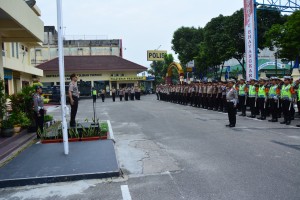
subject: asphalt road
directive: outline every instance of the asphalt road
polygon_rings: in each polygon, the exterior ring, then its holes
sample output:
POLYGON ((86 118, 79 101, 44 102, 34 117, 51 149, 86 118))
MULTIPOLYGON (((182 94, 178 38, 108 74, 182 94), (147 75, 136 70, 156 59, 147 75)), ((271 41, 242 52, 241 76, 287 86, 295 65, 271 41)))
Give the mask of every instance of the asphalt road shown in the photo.
MULTIPOLYGON (((282 125, 253 119, 238 117, 236 127, 232 129, 224 127, 228 122, 226 114, 180 105, 157 101, 155 95, 143 96, 141 101, 127 102, 113 102, 108 98, 104 104, 98 100, 97 105, 97 116, 102 120, 111 120, 116 140, 116 149, 120 166, 124 172, 124 176, 116 179, 98 180, 91 180, 14 188, 0 189, 0 199, 94 199, 115 200, 130 199, 129 195, 134 200, 171 200, 175 199, 202 200, 300 200, 300 129, 293 126, 282 125)), ((93 116, 91 100, 82 100, 79 107, 78 120, 82 121, 87 118, 91 119, 93 116)), ((51 113, 59 119, 59 109, 52 109, 51 113)), ((295 120, 294 124, 300 123, 300 120, 295 120)))

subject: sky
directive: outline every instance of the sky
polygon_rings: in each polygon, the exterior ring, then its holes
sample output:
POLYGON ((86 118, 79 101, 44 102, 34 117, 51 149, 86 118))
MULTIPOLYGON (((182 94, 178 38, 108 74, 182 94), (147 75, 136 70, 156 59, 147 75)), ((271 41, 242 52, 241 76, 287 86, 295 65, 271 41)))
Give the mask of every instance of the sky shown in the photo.
MULTIPOLYGON (((175 59, 178 58, 171 49, 172 45, 171 42, 174 31, 183 26, 204 27, 207 22, 212 18, 222 15, 230 15, 237 10, 243 7, 243 0, 144 0, 62 0, 63 4, 63 23, 65 35, 97 35, 105 39, 123 39, 124 58, 149 68, 151 62, 147 62, 147 50, 152 50, 156 49, 160 46, 160 50, 166 50, 174 55, 175 59)), ((36 0, 38 6, 41 10, 42 14, 41 18, 45 25, 51 26, 52 25, 57 26, 56 0, 36 0)))

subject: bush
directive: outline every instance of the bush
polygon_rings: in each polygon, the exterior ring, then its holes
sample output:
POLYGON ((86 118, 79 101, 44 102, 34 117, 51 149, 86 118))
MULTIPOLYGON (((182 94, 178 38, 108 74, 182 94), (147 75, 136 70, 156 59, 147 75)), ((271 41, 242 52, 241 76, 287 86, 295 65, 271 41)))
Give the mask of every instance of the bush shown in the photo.
POLYGON ((53 116, 49 115, 45 115, 44 118, 44 122, 48 122, 53 120, 53 116))
POLYGON ((32 86, 27 86, 22 88, 22 91, 16 94, 10 95, 9 98, 11 100, 11 104, 13 112, 13 113, 17 113, 21 112, 25 113, 27 117, 30 121, 34 121, 33 101, 33 96, 35 92, 35 88, 32 86))
POLYGON ((12 121, 13 125, 20 125, 22 127, 28 127, 31 123, 30 119, 28 118, 24 112, 13 112, 10 117, 9 119, 12 121))
POLYGON ((6 119, 8 120, 3 120, 2 123, 2 128, 5 129, 9 129, 13 128, 13 124, 14 125, 12 120, 10 119, 6 119))
POLYGON ((109 131, 108 124, 107 122, 101 122, 100 125, 100 129, 101 133, 105 133, 109 131))

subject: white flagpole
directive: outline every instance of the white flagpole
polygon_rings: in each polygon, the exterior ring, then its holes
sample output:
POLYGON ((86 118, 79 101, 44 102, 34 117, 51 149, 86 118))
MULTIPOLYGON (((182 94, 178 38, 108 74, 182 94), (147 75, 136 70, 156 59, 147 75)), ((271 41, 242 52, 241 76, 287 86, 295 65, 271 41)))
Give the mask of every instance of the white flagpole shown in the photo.
POLYGON ((57 0, 57 18, 58 38, 58 42, 59 62, 59 67, 60 87, 61 100, 62 118, 62 127, 63 137, 64 151, 65 155, 69 155, 68 133, 66 115, 66 100, 65 81, 65 71, 64 66, 63 37, 63 29, 62 10, 62 0, 57 0))

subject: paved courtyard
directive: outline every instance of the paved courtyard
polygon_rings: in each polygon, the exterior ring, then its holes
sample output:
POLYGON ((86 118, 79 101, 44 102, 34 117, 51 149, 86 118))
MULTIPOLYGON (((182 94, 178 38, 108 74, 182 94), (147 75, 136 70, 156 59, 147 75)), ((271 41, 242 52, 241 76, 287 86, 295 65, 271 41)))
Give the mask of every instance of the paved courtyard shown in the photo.
MULTIPOLYGON (((119 163, 124 175, 120 178, 100 180, 87 180, 71 182, 2 189, 0 191, 0 200, 9 199, 13 200, 34 199, 92 199, 115 200, 129 199, 138 200, 173 200, 177 199, 200 200, 300 200, 300 130, 294 126, 289 126, 252 119, 237 117, 237 128, 230 129, 224 127, 228 122, 226 114, 180 105, 157 101, 154 95, 142 96, 142 101, 114 102, 110 99, 106 99, 105 103, 98 101, 96 106, 97 114, 100 120, 110 120, 113 127, 116 143, 116 151, 119 163)), ((81 100, 79 105, 78 120, 83 121, 87 118, 91 120, 93 116, 92 100, 81 100)), ((49 110, 56 119, 60 119, 60 109, 53 107, 49 110)), ((300 120, 296 120, 293 124, 300 124, 300 120)))

